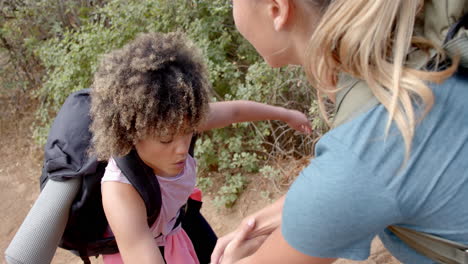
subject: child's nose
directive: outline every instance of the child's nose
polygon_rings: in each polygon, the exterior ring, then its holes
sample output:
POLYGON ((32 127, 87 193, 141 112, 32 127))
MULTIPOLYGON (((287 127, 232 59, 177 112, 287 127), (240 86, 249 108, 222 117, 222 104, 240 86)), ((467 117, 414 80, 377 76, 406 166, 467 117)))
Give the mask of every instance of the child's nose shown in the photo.
POLYGON ((186 140, 179 140, 176 145, 175 148, 175 153, 178 155, 186 155, 188 152, 190 145, 190 141, 187 142, 186 140))

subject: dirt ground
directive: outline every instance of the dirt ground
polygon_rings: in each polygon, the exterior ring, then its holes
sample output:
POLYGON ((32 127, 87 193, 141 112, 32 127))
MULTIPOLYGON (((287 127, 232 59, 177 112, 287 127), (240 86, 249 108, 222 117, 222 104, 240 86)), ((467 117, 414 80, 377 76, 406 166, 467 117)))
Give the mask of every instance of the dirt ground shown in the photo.
MULTIPOLYGON (((0 93, 0 202, 1 222, 0 231, 0 263, 4 263, 4 253, 8 245, 39 194, 38 182, 42 157, 42 151, 32 142, 30 128, 33 121, 32 114, 34 102, 25 101, 20 94, 0 93)), ((278 187, 272 186, 265 182, 252 181, 237 203, 233 208, 220 210, 215 207, 210 198, 211 194, 206 194, 204 198, 205 202, 202 211, 218 235, 223 235, 235 228, 242 218, 263 207, 285 192, 288 186, 278 187), (265 198, 265 193, 271 194, 265 198)), ((339 260, 335 263, 344 264, 360 263, 373 264, 394 264, 398 263, 385 249, 377 238, 373 244, 370 258, 362 262, 356 262, 345 260, 339 260)), ((58 249, 52 262, 56 264, 75 263, 82 263, 79 258, 64 250, 58 249)), ((304 163, 292 164, 287 170, 294 176, 304 163)), ((92 263, 102 263, 102 259, 92 259, 92 263)))

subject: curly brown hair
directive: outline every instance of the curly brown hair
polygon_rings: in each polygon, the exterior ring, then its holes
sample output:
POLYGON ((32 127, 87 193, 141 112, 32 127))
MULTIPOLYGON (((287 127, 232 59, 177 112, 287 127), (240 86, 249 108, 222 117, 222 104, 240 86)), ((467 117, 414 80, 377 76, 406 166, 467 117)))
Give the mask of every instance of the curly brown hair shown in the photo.
POLYGON ((122 48, 111 52, 104 56, 96 73, 91 88, 91 109, 90 113, 92 120, 90 129, 93 134, 93 145, 91 152, 100 159, 107 159, 113 156, 120 156, 128 154, 138 140, 151 136, 171 136, 183 132, 188 129, 195 129, 205 117, 208 110, 209 94, 210 86, 206 69, 200 52, 181 32, 164 34, 160 33, 148 33, 140 35, 133 41, 122 48))

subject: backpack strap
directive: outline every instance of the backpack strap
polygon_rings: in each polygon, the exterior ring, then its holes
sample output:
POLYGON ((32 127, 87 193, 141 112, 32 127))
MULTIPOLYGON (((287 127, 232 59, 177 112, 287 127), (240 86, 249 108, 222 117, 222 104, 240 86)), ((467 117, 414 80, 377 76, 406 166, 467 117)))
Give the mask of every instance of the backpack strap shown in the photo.
POLYGON ((388 229, 409 246, 418 252, 440 263, 453 264, 468 264, 468 246, 462 244, 421 232, 399 226, 389 226, 388 229))
POLYGON ((375 106, 379 103, 365 82, 360 80, 355 79, 350 76, 342 74, 340 77, 340 82, 339 86, 343 88, 337 93, 336 100, 336 106, 335 115, 332 123, 332 127, 336 127, 346 122, 351 120, 361 114, 369 110, 375 106))
POLYGON ((148 225, 151 227, 158 217, 160 212, 162 201, 159 182, 157 180, 152 169, 143 162, 134 148, 130 153, 122 157, 114 157, 114 159, 119 168, 127 178, 135 189, 137 190, 144 202, 146 207, 148 225))
POLYGON ((468 67, 468 34, 465 30, 459 31, 462 29, 468 29, 468 12, 462 16, 462 18, 458 22, 451 26, 449 30, 445 39, 443 47, 449 55, 454 56, 460 56, 460 67, 467 69, 468 67))
POLYGON ((190 155, 190 156, 194 157, 194 150, 197 138, 198 138, 198 134, 193 134, 189 148, 188 152, 190 155))
MULTIPOLYGON (((114 157, 116 164, 140 195, 145 204, 148 218, 148 225, 151 227, 158 217, 160 212, 162 201, 159 182, 155 176, 153 170, 142 161, 135 149, 133 149, 130 153, 122 157, 114 157)), ((197 135, 193 135, 188 152, 192 157, 194 154, 194 149, 197 137, 197 135)))
POLYGON ((80 254, 80 257, 83 262, 83 264, 91 264, 91 262, 88 256, 80 254))

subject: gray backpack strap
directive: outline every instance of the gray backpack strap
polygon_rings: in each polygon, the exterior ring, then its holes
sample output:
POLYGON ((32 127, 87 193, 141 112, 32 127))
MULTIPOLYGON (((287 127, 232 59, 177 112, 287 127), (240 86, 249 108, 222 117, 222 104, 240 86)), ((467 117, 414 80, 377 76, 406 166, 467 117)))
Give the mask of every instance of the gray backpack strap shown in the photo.
POLYGON ((468 246, 455 242, 438 237, 429 234, 398 226, 391 226, 387 228, 404 242, 419 253, 426 256, 439 263, 454 264, 468 264, 468 246))
POLYGON ((447 53, 451 55, 456 56, 458 55, 460 58, 460 67, 467 69, 468 69, 468 36, 466 32, 463 35, 455 39, 448 41, 443 47, 447 52, 447 53))
POLYGON ((332 127, 336 127, 346 122, 351 120, 361 114, 365 112, 375 106, 379 103, 365 82, 358 80, 346 75, 341 75, 340 80, 339 87, 344 87, 337 93, 336 102, 336 108, 335 115, 333 121, 332 127))
POLYGON ((460 67, 464 68, 468 68, 468 34, 467 30, 468 22, 468 12, 460 18, 458 22, 452 25, 448 31, 445 39, 443 47, 446 51, 451 57, 458 56, 460 57, 460 67))

